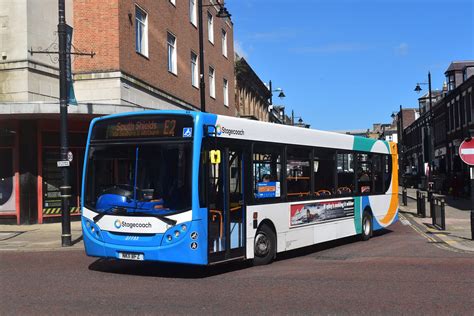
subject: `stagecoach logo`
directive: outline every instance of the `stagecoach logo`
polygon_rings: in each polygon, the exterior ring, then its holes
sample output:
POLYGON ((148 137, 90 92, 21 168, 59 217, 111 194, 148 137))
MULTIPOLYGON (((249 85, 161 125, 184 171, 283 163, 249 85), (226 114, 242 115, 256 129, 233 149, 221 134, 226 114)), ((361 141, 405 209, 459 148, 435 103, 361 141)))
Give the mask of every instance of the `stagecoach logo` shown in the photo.
POLYGON ((135 223, 123 221, 119 219, 118 219, 114 222, 114 226, 118 229, 123 228, 121 227, 133 229, 134 228, 151 228, 152 226, 153 225, 149 222, 145 223, 135 223))
POLYGON ((221 134, 225 134, 229 136, 236 135, 240 136, 244 136, 244 132, 245 133, 243 129, 240 130, 234 129, 225 128, 225 127, 219 124, 217 125, 216 126, 216 132, 219 137, 221 134))

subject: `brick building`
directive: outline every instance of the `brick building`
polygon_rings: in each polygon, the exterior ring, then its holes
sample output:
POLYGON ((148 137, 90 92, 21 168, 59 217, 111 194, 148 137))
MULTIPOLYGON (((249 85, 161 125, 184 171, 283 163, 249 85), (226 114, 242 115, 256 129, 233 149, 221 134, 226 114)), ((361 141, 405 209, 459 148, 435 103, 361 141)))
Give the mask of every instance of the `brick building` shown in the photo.
MULTIPOLYGON (((90 120, 96 116, 128 111, 141 111, 145 109, 200 109, 198 19, 197 1, 151 0, 66 0, 66 22, 74 28, 73 43, 75 51, 95 51, 95 57, 73 57, 74 87, 79 106, 69 106, 69 143, 74 159, 70 168, 72 189, 71 213, 78 216, 82 165, 87 132, 90 120)), ((58 0, 0 0, 0 39, 2 43, 0 65, 0 222, 25 223, 41 223, 57 219, 60 215, 59 189, 61 178, 56 162, 59 158, 59 89, 57 56, 53 54, 30 54, 29 49, 57 51, 58 0)), ((206 86, 206 111, 235 116, 233 26, 231 19, 216 17, 219 7, 205 0, 203 10, 203 25, 205 60, 204 75, 206 86)))
MULTIPOLYGON (((197 6, 197 1, 115 0, 76 0, 74 3, 75 47, 86 47, 98 54, 91 60, 80 58, 76 59, 74 64, 76 97, 84 102, 121 104, 147 108, 176 108, 200 110, 199 73, 199 52, 197 6)), ((210 5, 210 1, 203 1, 203 26, 205 59, 204 66, 204 75, 206 87, 206 111, 231 116, 236 116, 234 100, 234 69, 233 26, 230 19, 216 17, 219 7, 210 5)))
POLYGON ((433 182, 434 190, 447 193, 455 178, 460 193, 467 193, 469 186, 468 166, 462 162, 459 156, 459 146, 464 139, 469 136, 470 132, 474 127, 474 98, 473 94, 474 82, 474 61, 456 61, 451 63, 445 73, 447 83, 437 99, 433 103, 432 109, 426 108, 426 96, 419 99, 420 107, 426 109, 417 120, 403 130, 403 158, 405 162, 405 177, 410 180, 408 185, 426 187, 429 180, 433 182), (427 172, 431 169, 431 175, 427 172))

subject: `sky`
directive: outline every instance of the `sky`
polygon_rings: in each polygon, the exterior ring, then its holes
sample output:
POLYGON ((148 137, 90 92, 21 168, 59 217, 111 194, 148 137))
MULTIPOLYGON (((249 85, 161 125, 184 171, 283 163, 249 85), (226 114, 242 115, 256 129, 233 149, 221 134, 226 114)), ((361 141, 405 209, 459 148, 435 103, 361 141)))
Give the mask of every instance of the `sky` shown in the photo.
MULTIPOLYGON (((313 128, 325 130, 350 130, 371 128, 373 123, 391 123, 391 113, 399 110, 401 104, 404 108, 418 108, 418 94, 413 90, 418 82, 427 82, 428 71, 432 76, 432 90, 441 89, 445 78, 444 73, 453 60, 474 60, 474 0, 258 0, 226 0, 225 5, 233 17, 235 51, 245 58, 264 83, 271 80, 274 89, 282 88, 286 96, 283 100, 277 99, 278 92, 274 92, 273 104, 284 104, 288 115, 293 109, 296 120, 300 117, 313 128)), ((421 85, 423 91, 427 91, 428 85, 421 85)))

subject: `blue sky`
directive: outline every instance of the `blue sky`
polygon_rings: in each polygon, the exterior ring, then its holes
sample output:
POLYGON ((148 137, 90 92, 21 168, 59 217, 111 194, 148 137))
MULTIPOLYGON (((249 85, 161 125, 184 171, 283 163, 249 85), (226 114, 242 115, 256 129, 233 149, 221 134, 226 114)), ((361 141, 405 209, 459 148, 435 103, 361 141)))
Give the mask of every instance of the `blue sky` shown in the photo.
POLYGON ((474 1, 469 0, 287 0, 225 0, 234 24, 234 39, 236 51, 244 57, 264 82, 272 81, 274 88, 281 87, 286 95, 282 102, 274 96, 274 104, 281 103, 289 110, 293 109, 296 116, 300 116, 315 129, 332 130, 365 129, 377 122, 389 123, 391 113, 398 110, 400 105, 404 107, 418 107, 418 96, 413 90, 417 82, 427 82, 427 71, 431 71, 433 89, 441 89, 444 79, 444 73, 452 60, 474 60, 474 1))

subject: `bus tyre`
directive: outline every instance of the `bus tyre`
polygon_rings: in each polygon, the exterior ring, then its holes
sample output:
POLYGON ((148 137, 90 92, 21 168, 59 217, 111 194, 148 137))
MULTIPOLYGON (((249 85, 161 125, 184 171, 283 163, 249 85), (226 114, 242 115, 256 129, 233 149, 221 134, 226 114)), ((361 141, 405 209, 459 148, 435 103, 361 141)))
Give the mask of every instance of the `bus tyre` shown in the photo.
POLYGON ((373 222, 371 213, 369 211, 365 211, 363 214, 362 221, 362 227, 361 240, 365 241, 369 240, 372 235, 373 229, 373 222))
POLYGON ((254 243, 254 254, 253 265, 264 265, 270 263, 274 257, 276 252, 276 238, 275 234, 271 228, 263 223, 257 231, 254 243))

